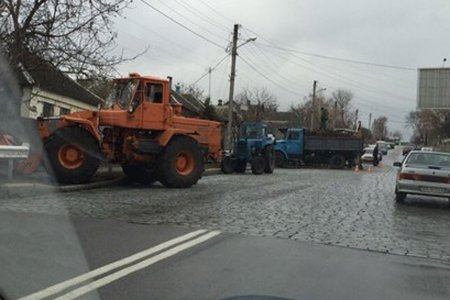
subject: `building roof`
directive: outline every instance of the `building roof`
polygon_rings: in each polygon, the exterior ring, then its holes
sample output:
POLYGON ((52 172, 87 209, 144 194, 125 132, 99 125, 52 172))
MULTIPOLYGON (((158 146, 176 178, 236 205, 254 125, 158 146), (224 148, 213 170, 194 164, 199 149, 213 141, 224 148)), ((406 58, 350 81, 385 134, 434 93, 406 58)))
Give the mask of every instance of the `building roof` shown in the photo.
POLYGON ((189 111, 195 115, 200 116, 203 112, 205 108, 205 106, 202 102, 191 95, 189 94, 182 94, 175 92, 177 91, 172 90, 171 92, 171 96, 179 103, 183 105, 183 109, 189 110, 189 111))
POLYGON ((59 95, 68 97, 87 104, 95 106, 104 101, 104 100, 83 87, 60 70, 44 60, 33 54, 25 54, 19 65, 17 71, 20 85, 25 86, 36 86, 42 89, 59 95))

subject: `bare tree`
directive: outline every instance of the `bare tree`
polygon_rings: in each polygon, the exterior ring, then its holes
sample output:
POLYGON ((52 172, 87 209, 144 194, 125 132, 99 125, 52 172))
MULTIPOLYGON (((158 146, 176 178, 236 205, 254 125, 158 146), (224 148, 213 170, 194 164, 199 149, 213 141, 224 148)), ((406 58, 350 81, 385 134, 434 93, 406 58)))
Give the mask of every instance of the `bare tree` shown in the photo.
POLYGON ((338 89, 332 93, 332 95, 329 101, 332 108, 332 113, 334 121, 334 126, 337 128, 346 128, 351 127, 356 124, 353 124, 354 117, 354 113, 351 109, 351 102, 354 97, 353 93, 348 90, 338 89))
POLYGON ((387 121, 388 121, 387 117, 383 116, 382 116, 375 119, 374 120, 372 126, 372 131, 374 138, 378 140, 382 140, 386 137, 387 133, 387 121))
POLYGON ((244 115, 244 120, 254 120, 259 121, 263 119, 264 114, 272 112, 276 112, 278 108, 278 104, 276 96, 269 91, 264 87, 260 88, 254 88, 252 89, 246 88, 236 96, 236 102, 243 106, 247 109, 244 115))
POLYGON ((114 55, 113 53, 116 49, 115 41, 117 34, 113 32, 113 18, 119 16, 121 11, 133 0, 2 0, 0 4, 0 45, 6 53, 11 63, 15 65, 28 53, 35 55, 51 63, 65 72, 79 76, 90 77, 97 74, 106 74, 117 64, 125 60, 122 54, 114 55))

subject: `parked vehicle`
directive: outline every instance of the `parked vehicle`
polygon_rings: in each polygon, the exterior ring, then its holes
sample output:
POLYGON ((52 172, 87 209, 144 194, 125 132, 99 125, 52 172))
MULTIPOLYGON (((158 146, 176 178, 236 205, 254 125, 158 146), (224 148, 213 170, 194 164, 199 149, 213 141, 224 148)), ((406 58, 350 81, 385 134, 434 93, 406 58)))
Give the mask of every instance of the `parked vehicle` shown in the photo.
POLYGON ((234 172, 241 173, 245 172, 248 162, 251 166, 252 173, 258 175, 265 173, 273 173, 275 166, 275 154, 274 150, 275 140, 274 136, 268 133, 266 124, 259 122, 243 122, 240 126, 239 135, 234 150, 231 154, 224 157, 222 161, 222 171, 226 174, 230 174, 234 172))
POLYGON ((404 156, 406 155, 413 150, 416 150, 417 146, 416 148, 416 145, 412 144, 407 144, 409 145, 405 145, 403 148, 402 153, 404 156))
POLYGON ((297 163, 304 164, 315 163, 326 164, 335 169, 341 169, 347 166, 353 166, 360 157, 363 147, 363 143, 361 138, 356 136, 352 133, 342 133, 330 132, 321 135, 307 132, 302 128, 291 128, 283 130, 286 139, 278 141, 275 147, 276 152, 277 166, 284 166, 290 163, 297 163))
POLYGON ((383 155, 387 155, 390 148, 388 144, 389 143, 387 143, 383 141, 377 141, 376 144, 378 145, 379 149, 379 150, 383 155))
POLYGON ((431 152, 415 151, 411 151, 405 159, 401 162, 395 162, 393 165, 399 168, 395 191, 396 195, 396 201, 402 202, 408 194, 412 194, 443 197, 448 198, 450 204, 450 154, 448 153, 431 152))
POLYGON ((61 183, 80 183, 88 181, 98 169, 101 161, 120 164, 124 172, 131 180, 143 184, 151 184, 157 180, 167 187, 181 188, 190 187, 200 179, 203 172, 205 159, 219 160, 221 156, 221 123, 181 116, 182 105, 171 103, 170 79, 142 76, 132 72, 129 77, 114 79, 114 87, 103 108, 96 111, 82 111, 62 116, 38 119, 39 133, 45 148, 47 169, 51 171, 61 183), (57 128, 53 132, 50 128, 57 128))
MULTIPOLYGON (((364 148, 363 153, 361 157, 362 160, 366 162, 372 162, 374 161, 374 157, 373 153, 374 151, 374 147, 366 147, 368 148, 364 148)), ((379 151, 378 154, 378 162, 382 160, 382 155, 379 151)))

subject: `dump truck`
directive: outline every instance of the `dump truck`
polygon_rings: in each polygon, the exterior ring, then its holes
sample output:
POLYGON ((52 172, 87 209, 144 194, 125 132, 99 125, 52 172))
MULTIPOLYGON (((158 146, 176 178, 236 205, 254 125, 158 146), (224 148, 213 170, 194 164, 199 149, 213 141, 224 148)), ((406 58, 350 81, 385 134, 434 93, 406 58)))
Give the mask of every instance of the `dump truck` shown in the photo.
POLYGON ((221 144, 221 123, 207 120, 185 117, 181 115, 182 106, 171 97, 171 78, 164 79, 151 76, 142 76, 137 73, 131 73, 128 77, 114 79, 112 91, 102 107, 97 110, 76 112, 66 115, 38 119, 38 130, 46 152, 43 156, 45 168, 61 183, 83 183, 89 181, 96 172, 101 162, 121 165, 125 175, 133 181, 142 184, 151 184, 157 181, 170 188, 185 188, 194 185, 201 178, 206 160, 219 161, 222 155, 221 144))
POLYGON ((363 149, 363 140, 353 132, 321 132, 319 133, 309 132, 303 128, 290 128, 281 130, 285 135, 285 139, 281 140, 277 140, 275 147, 276 166, 283 167, 290 165, 324 164, 334 169, 341 169, 347 166, 351 167, 358 163, 363 149))

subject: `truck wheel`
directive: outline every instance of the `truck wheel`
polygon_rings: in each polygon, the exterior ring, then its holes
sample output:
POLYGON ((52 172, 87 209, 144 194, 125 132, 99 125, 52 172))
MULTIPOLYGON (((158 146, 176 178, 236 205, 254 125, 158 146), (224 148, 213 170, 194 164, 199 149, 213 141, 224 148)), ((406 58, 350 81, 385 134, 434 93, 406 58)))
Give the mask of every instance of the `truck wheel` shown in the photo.
POLYGON ((277 167, 284 167, 286 164, 286 159, 284 155, 281 151, 276 151, 275 154, 275 163, 277 167))
POLYGON ((269 145, 264 150, 263 156, 264 156, 265 163, 265 167, 264 172, 270 174, 274 172, 276 161, 275 162, 275 158, 276 160, 274 151, 273 146, 269 145))
POLYGON ((166 147, 163 152, 161 158, 161 162, 158 168, 159 181, 165 186, 171 188, 185 188, 190 187, 196 183, 200 179, 204 169, 203 162, 202 153, 196 142, 192 138, 185 136, 179 136, 173 138, 166 147))
POLYGON ((75 184, 88 182, 99 168, 101 155, 99 146, 97 140, 86 130, 80 127, 66 127, 57 130, 49 136, 44 145, 46 154, 44 158, 45 169, 52 175, 54 175, 56 180, 61 183, 70 183, 75 184))
POLYGON ((329 161, 329 165, 331 169, 343 169, 345 166, 345 158, 341 155, 335 155, 331 157, 329 161))
POLYGON ((258 175, 263 174, 266 166, 265 160, 263 156, 256 156, 258 157, 254 157, 251 162, 251 169, 253 174, 258 175))
POLYGON ((142 165, 134 164, 125 164, 121 166, 124 173, 128 178, 134 182, 144 185, 150 185, 157 181, 156 172, 155 168, 151 166, 142 165))
POLYGON ((240 173, 244 173, 246 170, 247 165, 247 161, 245 160, 239 160, 236 162, 235 169, 234 167, 235 172, 240 173))
POLYGON ((221 169, 224 174, 232 174, 235 169, 236 163, 234 159, 230 156, 225 156, 222 160, 221 165, 221 169))

